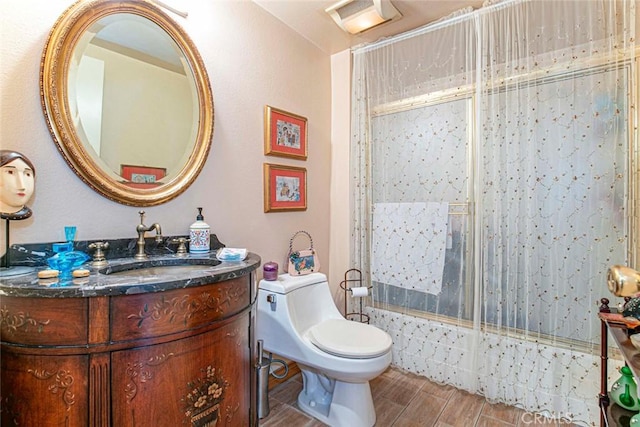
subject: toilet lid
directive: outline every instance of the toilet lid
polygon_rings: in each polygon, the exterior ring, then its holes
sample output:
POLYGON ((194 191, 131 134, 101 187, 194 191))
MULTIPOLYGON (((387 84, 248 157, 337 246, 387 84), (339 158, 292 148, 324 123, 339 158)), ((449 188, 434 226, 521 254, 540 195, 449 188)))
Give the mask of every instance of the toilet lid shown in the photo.
POLYGON ((371 358, 379 356, 389 351, 392 344, 392 339, 387 333, 373 326, 358 322, 340 319, 329 319, 309 329, 308 336, 312 343, 325 352, 342 357, 353 358, 371 358))

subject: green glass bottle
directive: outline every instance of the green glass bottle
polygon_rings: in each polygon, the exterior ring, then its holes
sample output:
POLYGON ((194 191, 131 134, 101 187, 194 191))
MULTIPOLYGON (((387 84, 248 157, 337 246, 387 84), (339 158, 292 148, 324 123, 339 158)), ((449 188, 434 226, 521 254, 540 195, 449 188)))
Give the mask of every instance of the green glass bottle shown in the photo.
POLYGON ((610 393, 611 399, 618 405, 630 411, 640 411, 640 400, 638 397, 638 392, 636 383, 633 374, 628 366, 623 366, 620 370, 621 376, 612 386, 610 393))

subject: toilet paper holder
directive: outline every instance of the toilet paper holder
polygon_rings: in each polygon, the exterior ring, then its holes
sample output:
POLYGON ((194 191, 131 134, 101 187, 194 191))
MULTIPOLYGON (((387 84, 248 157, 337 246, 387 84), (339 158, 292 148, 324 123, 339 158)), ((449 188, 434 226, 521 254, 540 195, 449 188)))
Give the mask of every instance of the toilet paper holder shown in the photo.
POLYGON ((340 287, 344 290, 345 294, 344 303, 344 311, 346 319, 368 324, 370 320, 369 315, 363 313, 363 298, 369 295, 372 286, 363 286, 362 273, 359 269, 353 268, 346 271, 344 275, 344 280, 340 283, 340 287), (360 298, 359 299, 358 303, 359 311, 349 312, 347 307, 348 305, 348 297, 360 298))

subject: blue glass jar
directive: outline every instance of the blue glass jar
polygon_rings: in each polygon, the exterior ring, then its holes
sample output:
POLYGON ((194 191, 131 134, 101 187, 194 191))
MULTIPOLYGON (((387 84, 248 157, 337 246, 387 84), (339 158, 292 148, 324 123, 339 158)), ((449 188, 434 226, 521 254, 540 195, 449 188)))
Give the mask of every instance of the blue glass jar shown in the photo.
POLYGON ((59 271, 59 278, 64 279, 68 279, 72 278, 72 271, 78 268, 90 258, 87 254, 79 251, 62 251, 47 259, 47 263, 50 268, 59 271))

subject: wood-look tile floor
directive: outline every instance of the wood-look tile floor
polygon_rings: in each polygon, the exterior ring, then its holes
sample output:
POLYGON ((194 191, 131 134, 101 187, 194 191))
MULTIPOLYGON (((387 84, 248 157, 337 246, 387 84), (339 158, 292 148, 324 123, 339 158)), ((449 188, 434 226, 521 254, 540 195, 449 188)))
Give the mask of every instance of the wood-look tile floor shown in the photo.
MULTIPOLYGON (((550 421, 545 422, 539 418, 534 421, 531 415, 520 409, 500 404, 489 404, 483 397, 458 390, 450 386, 439 385, 419 376, 409 373, 405 373, 395 368, 390 368, 370 383, 373 398, 377 416, 376 427, 492 427, 570 426, 566 423, 550 421)), ((326 425, 298 410, 297 397, 302 388, 302 379, 299 373, 287 381, 274 387, 269 394, 270 415, 259 422, 260 427, 321 427, 326 425)))

